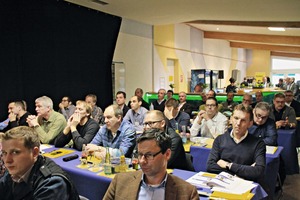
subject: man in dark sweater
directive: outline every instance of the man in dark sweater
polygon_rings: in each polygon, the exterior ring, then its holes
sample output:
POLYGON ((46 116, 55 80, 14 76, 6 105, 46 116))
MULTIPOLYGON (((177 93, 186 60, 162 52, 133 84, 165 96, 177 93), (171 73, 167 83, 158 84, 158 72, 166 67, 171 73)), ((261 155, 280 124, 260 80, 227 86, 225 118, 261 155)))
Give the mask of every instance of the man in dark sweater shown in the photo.
POLYGON ((207 164, 207 171, 214 173, 219 173, 223 171, 233 174, 245 179, 255 181, 263 185, 263 179, 266 163, 266 147, 262 139, 254 137, 254 136, 248 133, 248 129, 253 123, 253 113, 251 107, 244 107, 241 103, 235 107, 233 114, 232 119, 233 130, 217 137, 213 143, 213 147, 210 153, 207 164))

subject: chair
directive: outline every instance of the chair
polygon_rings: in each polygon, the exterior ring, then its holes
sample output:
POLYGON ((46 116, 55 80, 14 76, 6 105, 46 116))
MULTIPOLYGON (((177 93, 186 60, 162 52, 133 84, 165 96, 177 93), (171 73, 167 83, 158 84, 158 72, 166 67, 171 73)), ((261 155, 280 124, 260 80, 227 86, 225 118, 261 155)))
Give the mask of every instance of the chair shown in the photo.
POLYGON ((193 164, 193 158, 191 154, 190 153, 186 153, 186 161, 188 162, 186 162, 188 166, 187 167, 188 170, 191 171, 195 171, 193 164))

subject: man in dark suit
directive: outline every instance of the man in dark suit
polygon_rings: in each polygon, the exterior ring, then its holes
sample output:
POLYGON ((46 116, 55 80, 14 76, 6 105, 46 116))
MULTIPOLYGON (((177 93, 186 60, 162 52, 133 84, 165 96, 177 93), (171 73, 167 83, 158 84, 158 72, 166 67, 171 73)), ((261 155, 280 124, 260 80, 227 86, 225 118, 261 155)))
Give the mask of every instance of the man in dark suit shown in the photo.
POLYGON ((190 115, 191 118, 192 116, 192 112, 193 108, 191 104, 190 106, 190 104, 186 102, 186 93, 184 92, 180 92, 179 95, 179 110, 183 112, 185 112, 190 115))
POLYGON ((137 139, 138 147, 138 157, 141 170, 134 172, 120 173, 115 176, 110 185, 103 199, 106 200, 119 200, 124 199, 128 200, 145 199, 151 199, 194 200, 198 200, 199 198, 196 188, 188 183, 174 176, 167 173, 167 163, 171 156, 171 139, 169 136, 159 129, 148 129, 137 139))
POLYGON ((287 90, 286 92, 285 90, 285 103, 286 105, 291 107, 294 108, 296 116, 296 117, 300 117, 300 102, 298 102, 298 101, 294 99, 294 95, 292 91, 291 90, 287 90))
POLYGON ((125 104, 126 98, 126 93, 122 91, 118 91, 116 94, 116 102, 121 110, 123 111, 123 117, 124 117, 130 108, 125 104))

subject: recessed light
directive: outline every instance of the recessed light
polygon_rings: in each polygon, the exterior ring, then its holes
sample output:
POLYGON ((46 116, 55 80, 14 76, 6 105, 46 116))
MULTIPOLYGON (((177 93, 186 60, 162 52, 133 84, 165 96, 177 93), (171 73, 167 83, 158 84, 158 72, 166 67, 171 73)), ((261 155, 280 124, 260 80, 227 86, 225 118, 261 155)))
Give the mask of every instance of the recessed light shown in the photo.
POLYGON ((269 27, 267 28, 271 31, 285 31, 285 28, 279 27, 269 27))

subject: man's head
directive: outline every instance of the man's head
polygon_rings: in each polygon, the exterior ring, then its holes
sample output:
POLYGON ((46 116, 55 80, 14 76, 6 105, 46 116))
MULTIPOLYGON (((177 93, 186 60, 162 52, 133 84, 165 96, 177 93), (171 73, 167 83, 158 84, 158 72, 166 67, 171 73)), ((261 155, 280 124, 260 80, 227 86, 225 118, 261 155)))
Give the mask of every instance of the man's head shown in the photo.
POLYGON ((211 116, 211 117, 216 115, 218 111, 218 103, 215 97, 210 97, 206 100, 205 109, 206 111, 209 116, 211 116))
POLYGON ((61 101, 62 104, 64 108, 66 108, 71 104, 71 100, 70 97, 66 96, 64 96, 61 101))
POLYGON ((173 117, 175 117, 179 111, 178 109, 179 103, 176 99, 172 98, 170 99, 168 99, 165 104, 165 109, 168 109, 170 111, 172 109, 173 109, 172 114, 173 117))
POLYGON ((164 115, 161 111, 157 110, 152 110, 147 112, 144 118, 144 130, 147 130, 153 128, 157 128, 163 131, 165 128, 166 123, 164 115))
POLYGON ((90 104, 91 107, 94 108, 96 104, 97 100, 97 96, 93 94, 89 94, 85 97, 85 101, 89 104, 90 104))
POLYGON ((119 107, 118 105, 111 105, 107 107, 104 112, 105 123, 107 127, 107 129, 113 131, 111 132, 116 132, 120 126, 120 125, 122 121, 123 112, 122 111, 119 107))
POLYGON ((2 158, 9 173, 16 178, 21 178, 34 164, 37 159, 39 152, 40 141, 37 133, 32 128, 24 126, 20 126, 9 130, 1 135, 2 151, 2 158))
POLYGON ((166 92, 166 90, 164 89, 159 89, 158 94, 158 100, 160 100, 160 101, 164 99, 166 92))
POLYGON ((143 172, 146 177, 147 182, 147 177, 151 177, 151 179, 157 178, 159 179, 164 177, 166 173, 167 165, 168 161, 171 156, 171 140, 169 136, 159 129, 148 129, 150 130, 145 130, 143 134, 137 139, 138 155, 139 163, 143 172))
POLYGON ((214 97, 215 99, 216 95, 216 94, 214 90, 209 90, 207 94, 206 93, 207 98, 212 97, 214 97))
POLYGON ((285 96, 285 102, 290 104, 293 100, 294 96, 292 91, 290 90, 288 90, 284 92, 285 96))
POLYGON ((232 101, 233 101, 234 96, 234 92, 231 91, 227 93, 227 101, 231 102, 232 101))
POLYGON ((87 102, 80 100, 79 99, 76 103, 76 108, 75 113, 79 113, 80 115, 80 119, 83 119, 84 117, 89 118, 91 117, 92 109, 90 105, 87 102))
POLYGON ((274 106, 277 111, 279 111, 284 108, 285 104, 285 95, 282 93, 278 93, 274 95, 273 102, 274 106))
POLYGON ((25 106, 23 102, 24 101, 18 101, 14 102, 14 108, 12 110, 13 113, 18 116, 22 116, 26 111, 25 110, 25 106))
POLYGON ((182 103, 186 102, 186 93, 184 92, 180 92, 179 95, 179 102, 182 103))
POLYGON ((135 96, 141 97, 142 99, 143 95, 143 90, 140 88, 136 88, 135 92, 135 96))
POLYGON ((174 93, 173 90, 168 90, 167 93, 167 99, 168 99, 172 98, 174 93))
POLYGON ((279 80, 279 84, 283 84, 283 79, 281 77, 279 80))
POLYGON ((271 110, 271 108, 267 102, 259 102, 259 104, 258 102, 253 110, 254 121, 257 125, 261 125, 265 124, 265 123, 267 120, 269 116, 269 114, 271 110))
POLYGON ((47 96, 43 96, 38 98, 35 100, 36 111, 38 116, 44 117, 44 118, 49 116, 50 112, 53 110, 53 104, 52 100, 48 97, 47 96))
POLYGON ((235 79, 234 78, 230 78, 229 80, 230 84, 234 85, 233 84, 235 83, 235 79))
POLYGON ((9 115, 10 113, 14 113, 15 107, 15 102, 10 102, 8 105, 8 111, 9 115))
POLYGON ((116 94, 116 101, 119 106, 123 106, 125 104, 126 98, 126 93, 122 91, 118 91, 116 94))
POLYGON ((231 115, 231 120, 233 129, 233 133, 235 137, 239 138, 243 137, 246 133, 249 127, 251 127, 253 124, 253 112, 251 106, 246 106, 246 107, 242 104, 240 104, 236 106, 235 107, 232 117, 231 115))
POLYGON ((255 94, 256 98, 256 102, 262 102, 263 100, 263 95, 261 91, 257 91, 255 94))
POLYGON ((207 96, 203 91, 201 94, 200 92, 200 95, 202 99, 203 102, 206 102, 207 96))
POLYGON ((252 103, 252 95, 248 93, 245 93, 243 96, 242 104, 246 107, 249 107, 252 103))
POLYGON ((131 104, 131 109, 135 111, 138 111, 142 104, 142 100, 141 98, 137 96, 132 96, 130 102, 131 100, 130 106, 131 104))

